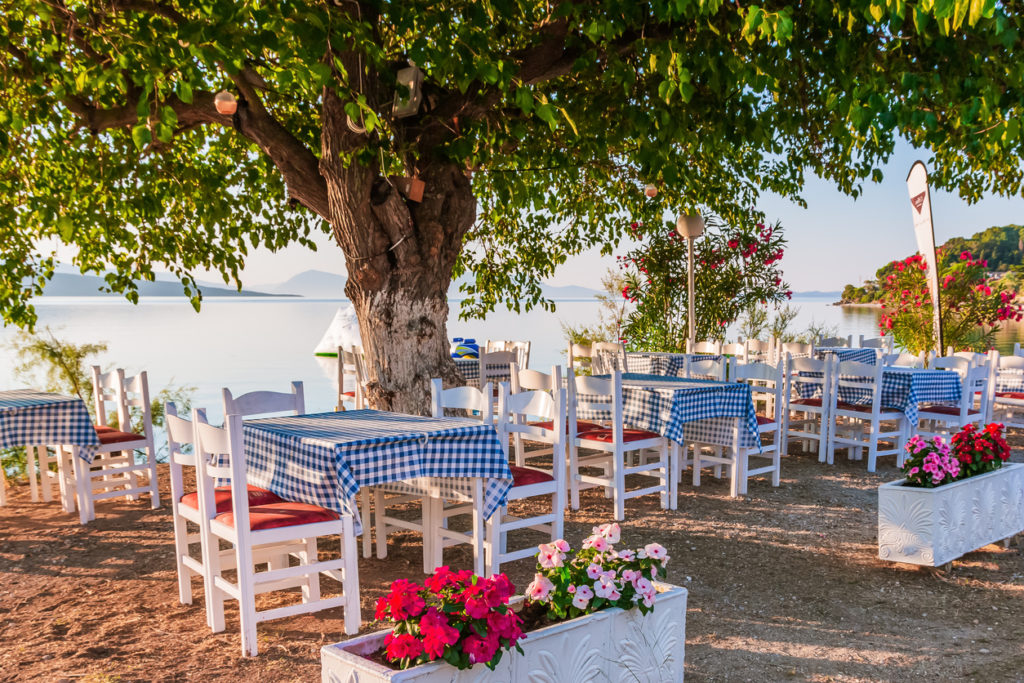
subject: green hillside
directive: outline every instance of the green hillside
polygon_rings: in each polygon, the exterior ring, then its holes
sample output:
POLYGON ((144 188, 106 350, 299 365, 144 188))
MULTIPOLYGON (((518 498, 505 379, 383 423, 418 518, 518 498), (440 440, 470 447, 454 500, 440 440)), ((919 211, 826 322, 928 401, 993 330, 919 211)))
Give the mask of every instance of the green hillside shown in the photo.
MULTIPOLYGON (((1021 289, 1018 283, 1024 282, 1024 226, 1012 224, 1005 226, 993 226, 968 238, 960 237, 952 238, 937 249, 941 272, 942 265, 959 259, 962 251, 969 251, 976 258, 987 259, 989 271, 1000 274, 1009 280, 1013 289, 1021 289)), ((891 262, 884 265, 876 271, 876 278, 865 282, 862 286, 847 284, 843 289, 841 303, 870 303, 880 299, 882 293, 879 284, 894 270, 891 262)))

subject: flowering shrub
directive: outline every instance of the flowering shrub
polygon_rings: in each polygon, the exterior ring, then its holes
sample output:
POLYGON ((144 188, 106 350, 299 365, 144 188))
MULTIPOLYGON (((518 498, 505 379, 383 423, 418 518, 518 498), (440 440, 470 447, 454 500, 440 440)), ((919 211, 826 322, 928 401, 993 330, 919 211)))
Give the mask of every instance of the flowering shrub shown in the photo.
POLYGON ((975 424, 968 424, 952 437, 953 450, 961 466, 961 478, 979 475, 999 468, 1009 457, 1010 449, 1003 435, 1003 425, 998 423, 990 423, 979 431, 975 424))
POLYGON ((636 606, 643 614, 653 609, 656 593, 654 581, 665 576, 669 557, 664 547, 654 542, 636 550, 616 550, 614 544, 619 542, 621 533, 619 525, 612 523, 595 527, 591 536, 584 540, 582 547, 573 557, 569 557, 570 546, 564 539, 539 546, 537 573, 526 591, 527 601, 547 605, 549 619, 572 618, 608 607, 616 606, 628 609, 636 606))
POLYGON ((421 584, 401 578, 392 583, 390 592, 377 601, 375 619, 394 621, 396 625, 385 640, 384 657, 400 670, 441 658, 461 670, 482 662, 493 670, 500 660, 504 651, 515 647, 521 651, 517 643, 523 636, 520 617, 507 606, 515 587, 503 573, 483 580, 468 570, 453 572, 446 566, 441 566, 421 584))
MULTIPOLYGON (((713 216, 707 216, 705 234, 695 242, 695 330, 697 339, 723 339, 727 328, 751 304, 780 304, 793 295, 783 281, 780 264, 786 245, 780 225, 769 226, 751 221, 749 225, 728 228, 713 216)), ((687 334, 687 242, 677 234, 674 226, 658 221, 650 226, 634 222, 629 229, 632 238, 644 241, 640 247, 617 259, 627 278, 621 293, 626 301, 635 304, 624 325, 622 339, 633 350, 684 351, 687 334)))
POLYGON ((951 443, 947 444, 939 436, 927 441, 916 435, 907 442, 906 449, 909 455, 903 466, 903 472, 909 485, 929 488, 978 475, 997 469, 1009 458, 1010 449, 1003 436, 1003 424, 991 423, 980 430, 973 424, 968 424, 951 437, 951 443))
MULTIPOLYGON (((963 251, 957 259, 945 259, 939 254, 939 285, 944 344, 959 350, 985 351, 992 346, 1001 321, 1024 319, 1024 308, 1017 301, 1016 293, 1004 289, 997 282, 994 287, 987 275, 987 260, 973 258, 971 252, 963 251)), ((892 263, 889 272, 881 282, 883 289, 881 301, 883 312, 878 323, 882 334, 892 334, 897 345, 913 354, 934 349, 933 308, 927 283, 927 265, 920 254, 892 263)))

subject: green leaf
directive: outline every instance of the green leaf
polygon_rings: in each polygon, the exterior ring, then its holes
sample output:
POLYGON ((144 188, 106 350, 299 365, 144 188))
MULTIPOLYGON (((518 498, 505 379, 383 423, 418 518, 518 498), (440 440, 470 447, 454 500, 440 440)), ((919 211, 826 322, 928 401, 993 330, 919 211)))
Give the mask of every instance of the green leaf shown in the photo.
POLYGON ((177 93, 180 100, 187 104, 191 104, 193 100, 193 90, 191 85, 187 81, 181 80, 177 84, 177 93))
POLYGON ((565 108, 560 107, 559 110, 572 129, 574 134, 578 136, 579 134, 576 126, 572 119, 568 113, 565 108))
POLYGON ((152 135, 147 123, 143 123, 133 127, 131 134, 134 143, 137 149, 141 151, 152 141, 152 135))
POLYGON ((74 228, 74 223, 68 216, 60 216, 57 222, 57 229, 63 241, 69 243, 72 239, 74 228))

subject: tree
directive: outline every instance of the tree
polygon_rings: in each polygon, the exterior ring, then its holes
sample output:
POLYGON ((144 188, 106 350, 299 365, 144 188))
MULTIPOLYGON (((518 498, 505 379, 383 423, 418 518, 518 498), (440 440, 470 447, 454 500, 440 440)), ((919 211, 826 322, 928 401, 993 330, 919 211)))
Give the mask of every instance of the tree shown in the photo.
POLYGON ((538 283, 570 255, 598 245, 609 251, 622 235, 621 215, 634 215, 646 182, 662 190, 655 201, 668 213, 705 209, 734 224, 766 189, 799 201, 805 173, 816 173, 854 196, 865 179, 877 181, 898 137, 933 151, 931 181, 973 200, 986 191, 1017 194, 1022 181, 1020 120, 1024 93, 1018 64, 1022 20, 1016 4, 991 0, 802 2, 724 3, 719 0, 556 2, 533 0, 346 0, 269 3, 252 0, 3 0, 0 4, 0 236, 4 245, 0 305, 5 322, 33 325, 31 302, 54 273, 54 242, 73 246, 75 264, 86 273, 109 269, 108 287, 136 300, 135 280, 152 279, 155 266, 175 272, 197 308, 202 298, 191 273, 210 268, 234 283, 249 248, 309 241, 312 230, 329 231, 341 247, 369 361, 371 402, 380 408, 424 410, 430 376, 458 381, 446 340, 447 288, 454 272, 475 274, 463 314, 480 315, 496 307, 547 306, 538 283), (412 61, 423 71, 422 90, 411 91, 397 74, 412 61), (219 113, 214 95, 225 89, 238 101, 235 114, 219 113), (426 183, 422 201, 414 201, 410 178, 426 183), (395 98, 412 102, 403 118, 392 113, 395 98))
MULTIPOLYGON (((780 225, 769 226, 749 221, 734 227, 727 226, 713 216, 707 216, 705 234, 695 242, 694 257, 694 327, 697 340, 724 340, 727 326, 735 321, 748 306, 760 303, 777 307, 792 295, 783 281, 780 264, 786 243, 780 225)), ((629 348, 647 351, 684 351, 688 334, 688 253, 685 240, 679 237, 674 226, 656 221, 644 223, 632 222, 630 230, 644 242, 619 260, 628 277, 621 295, 636 306, 627 317, 622 335, 629 348)))

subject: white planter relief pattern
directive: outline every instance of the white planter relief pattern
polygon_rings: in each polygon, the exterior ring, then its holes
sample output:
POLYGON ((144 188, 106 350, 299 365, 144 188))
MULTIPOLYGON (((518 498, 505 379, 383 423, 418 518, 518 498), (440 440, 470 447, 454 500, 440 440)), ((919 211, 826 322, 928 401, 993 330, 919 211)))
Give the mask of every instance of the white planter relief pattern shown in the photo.
POLYGON ((878 517, 879 558, 885 560, 932 566, 940 566, 988 544, 1011 537, 1024 530, 1024 464, 1008 463, 996 471, 931 489, 902 486, 902 480, 879 486, 878 517))
POLYGON ((370 634, 322 648, 322 682, 327 683, 588 683, 594 682, 675 683, 683 680, 687 589, 659 583, 659 592, 654 611, 645 616, 634 610, 609 609, 531 632, 521 643, 524 653, 506 652, 494 673, 482 666, 460 671, 443 662, 431 663, 396 672, 362 657, 379 648, 387 631, 370 634))

